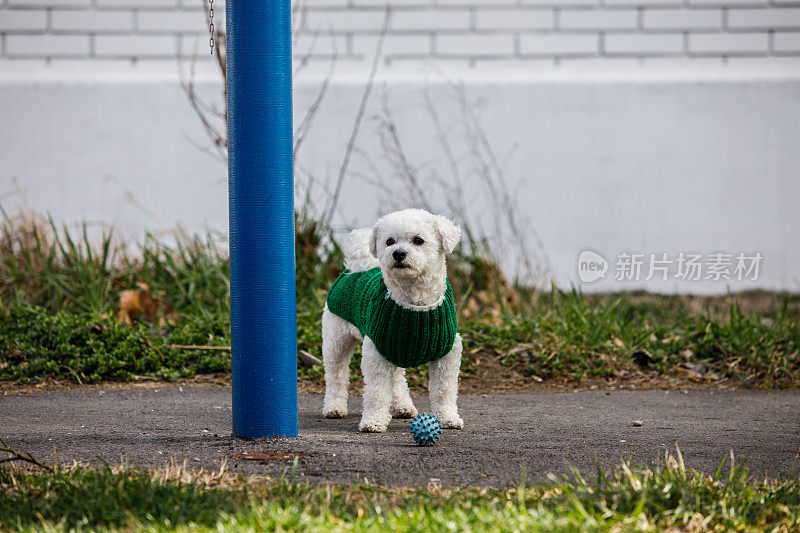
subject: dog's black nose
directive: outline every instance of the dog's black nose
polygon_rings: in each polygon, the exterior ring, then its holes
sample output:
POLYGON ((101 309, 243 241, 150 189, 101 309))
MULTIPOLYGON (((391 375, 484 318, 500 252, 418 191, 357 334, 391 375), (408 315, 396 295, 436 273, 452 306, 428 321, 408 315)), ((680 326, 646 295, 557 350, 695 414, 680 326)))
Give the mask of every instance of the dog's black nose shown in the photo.
POLYGON ((401 262, 406 258, 407 254, 405 251, 400 250, 396 250, 392 253, 392 257, 398 262, 401 262))

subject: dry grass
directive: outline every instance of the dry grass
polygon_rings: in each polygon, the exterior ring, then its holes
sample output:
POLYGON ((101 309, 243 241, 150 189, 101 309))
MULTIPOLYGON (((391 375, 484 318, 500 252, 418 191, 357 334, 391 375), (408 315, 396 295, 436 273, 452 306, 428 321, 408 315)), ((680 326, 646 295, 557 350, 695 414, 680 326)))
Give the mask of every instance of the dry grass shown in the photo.
POLYGON ((677 448, 665 454, 660 464, 646 468, 624 463, 609 471, 598 470, 590 477, 579 472, 544 483, 528 484, 523 477, 518 485, 500 489, 444 486, 436 481, 420 487, 387 487, 362 484, 344 485, 304 483, 293 479, 293 468, 280 478, 246 478, 228 473, 223 467, 217 472, 193 471, 174 461, 169 467, 148 471, 121 465, 97 469, 84 465, 59 466, 54 473, 35 472, 29 467, 0 467, 0 526, 3 530, 142 529, 242 530, 365 531, 407 530, 422 531, 483 530, 506 531, 793 531, 800 528, 800 483, 797 478, 782 480, 752 480, 745 465, 735 464, 733 455, 722 461, 715 472, 704 473, 689 468, 677 448))

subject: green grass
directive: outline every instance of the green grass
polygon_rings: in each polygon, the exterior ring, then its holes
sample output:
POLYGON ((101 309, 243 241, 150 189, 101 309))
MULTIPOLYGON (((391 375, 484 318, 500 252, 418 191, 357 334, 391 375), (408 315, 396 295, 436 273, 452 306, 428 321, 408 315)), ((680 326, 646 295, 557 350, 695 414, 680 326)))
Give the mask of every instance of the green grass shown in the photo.
MULTIPOLYGON (((687 363, 706 365, 709 372, 750 385, 789 385, 800 379, 800 333, 794 321, 782 315, 768 326, 757 313, 745 314, 733 304, 723 321, 705 315, 681 316, 655 321, 622 297, 603 305, 590 305, 582 295, 556 292, 547 297, 549 301, 526 315, 504 315, 501 321, 462 320, 460 326, 467 348, 463 366, 466 375, 479 369, 482 360, 492 357, 524 377, 550 379, 604 378, 646 372, 665 375, 687 363), (643 368, 631 354, 638 351, 650 354, 643 368)), ((155 325, 142 322, 129 327, 95 313, 51 312, 46 307, 13 306, 0 313, 0 379, 26 382, 52 378, 79 379, 83 382, 126 379, 137 374, 169 379, 231 370, 228 351, 171 349, 169 345, 228 345, 231 337, 228 316, 211 315, 183 320, 175 325, 155 325)), ((320 356, 319 303, 299 312, 298 347, 320 356)), ((302 377, 319 378, 321 368, 301 369, 302 377)), ((412 371, 413 381, 423 382, 427 373, 424 368, 412 371)), ((356 355, 352 364, 354 376, 360 360, 356 355)))
POLYGON ((625 463, 608 473, 598 470, 589 480, 575 470, 572 476, 535 484, 524 483, 501 490, 469 487, 387 488, 382 486, 315 484, 293 481, 290 475, 267 482, 231 476, 212 477, 171 476, 125 468, 96 470, 81 468, 58 471, 54 474, 34 474, 5 466, 0 468, 0 526, 3 531, 96 529, 161 530, 180 529, 213 530, 402 531, 517 531, 528 530, 561 531, 660 531, 674 526, 683 530, 784 531, 800 529, 800 480, 750 480, 746 466, 721 465, 715 473, 706 474, 684 467, 679 450, 675 458, 668 456, 660 467, 640 468, 625 463))
MULTIPOLYGON (((556 292, 547 296, 547 301, 525 315, 503 315, 499 322, 484 320, 461 320, 460 327, 467 346, 463 367, 466 376, 478 370, 487 358, 495 358, 505 367, 526 378, 559 379, 606 378, 640 373, 669 374, 687 363, 706 365, 707 373, 727 377, 745 385, 774 386, 795 384, 800 378, 800 333, 795 320, 781 313, 769 324, 758 313, 744 313, 734 304, 722 319, 704 315, 677 314, 669 319, 652 317, 621 296, 605 304, 590 304, 581 294, 556 292), (643 367, 631 355, 635 352, 647 352, 650 358, 643 367)), ((45 308, 16 305, 0 313, 0 379, 27 382, 50 378, 79 380, 85 382, 127 379, 136 374, 171 379, 230 370, 230 357, 226 351, 172 349, 168 345, 229 345, 230 325, 226 314, 184 318, 175 325, 157 325, 141 322, 129 327, 95 313, 53 312, 45 308)), ((300 348, 320 356, 320 299, 314 305, 298 311, 298 342, 300 348)), ((427 371, 422 367, 411 372, 413 383, 424 382, 427 371)), ((304 378, 320 378, 320 367, 300 369, 304 378)), ((352 363, 354 378, 359 364, 358 353, 352 363)))
POLYGON ((499 323, 472 321, 462 323, 462 331, 468 345, 499 354, 504 365, 515 368, 521 373, 548 379, 557 378, 609 377, 625 372, 667 373, 685 363, 704 364, 712 372, 748 383, 797 380, 800 375, 800 333, 796 319, 779 310, 768 323, 760 313, 744 313, 732 298, 726 313, 719 316, 706 313, 692 315, 683 308, 664 316, 661 308, 634 304, 628 296, 620 295, 595 304, 579 293, 555 291, 541 297, 536 309, 524 315, 505 315, 499 323), (637 363, 636 352, 647 352, 645 364, 637 363))
MULTIPOLYGON (((94 247, 87 227, 71 232, 31 215, 22 219, 7 218, 0 228, 0 380, 27 382, 54 378, 85 382, 127 379, 136 374, 169 379, 230 370, 230 355, 225 351, 171 349, 169 345, 227 346, 230 342, 229 303, 229 265, 218 235, 175 235, 172 245, 148 236, 138 249, 117 245, 107 232, 94 247), (114 321, 119 291, 135 287, 138 281, 150 285, 154 295, 174 308, 178 318, 123 326, 114 321)), ((679 375, 685 365, 702 368, 706 375, 752 386, 796 386, 800 381, 800 297, 784 295, 757 295, 698 300, 630 294, 590 297, 574 291, 533 292, 508 285, 491 261, 457 253, 451 258, 449 276, 461 309, 472 310, 460 318, 459 328, 465 339, 464 371, 467 376, 492 361, 526 379, 575 380, 649 374, 679 375)), ((342 264, 341 252, 315 220, 298 214, 296 247, 298 322, 298 347, 320 357, 320 318, 327 287, 342 264)), ((302 378, 319 379, 322 368, 300 368, 302 378)), ((411 371, 412 384, 426 381, 426 368, 411 371)), ((351 366, 357 378, 358 353, 351 366)))
POLYGON ((25 383, 50 378, 66 378, 85 383, 106 380, 124 380, 137 375, 174 379, 208 373, 230 372, 230 356, 228 352, 215 350, 182 350, 166 348, 170 344, 189 345, 228 344, 230 335, 229 319, 225 318, 203 320, 199 318, 174 326, 153 326, 139 322, 131 326, 123 325, 110 318, 103 318, 97 315, 62 312, 53 313, 42 307, 14 306, 0 316, 0 378, 25 383))

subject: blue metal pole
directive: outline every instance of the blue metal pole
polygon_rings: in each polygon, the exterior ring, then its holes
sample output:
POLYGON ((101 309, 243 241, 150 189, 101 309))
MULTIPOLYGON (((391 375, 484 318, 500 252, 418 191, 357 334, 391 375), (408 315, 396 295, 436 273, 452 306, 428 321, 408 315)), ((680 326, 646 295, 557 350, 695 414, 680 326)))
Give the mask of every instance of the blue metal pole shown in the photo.
POLYGON ((235 436, 255 438, 261 437, 296 436, 298 431, 296 349, 296 308, 294 250, 291 22, 290 0, 227 0, 227 48, 228 142, 231 292, 233 431, 235 436))

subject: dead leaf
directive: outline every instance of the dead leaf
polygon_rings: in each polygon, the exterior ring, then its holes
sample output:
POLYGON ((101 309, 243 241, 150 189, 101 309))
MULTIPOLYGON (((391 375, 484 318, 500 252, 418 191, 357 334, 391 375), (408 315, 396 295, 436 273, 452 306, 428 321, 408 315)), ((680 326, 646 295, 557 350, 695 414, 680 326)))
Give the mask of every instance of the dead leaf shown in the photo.
POLYGON ((688 362, 683 364, 684 367, 690 371, 692 376, 696 378, 701 378, 705 377, 709 370, 707 366, 701 363, 694 363, 688 362))
POLYGON ((178 315, 169 304, 153 296, 148 285, 142 282, 136 282, 138 289, 133 289, 125 290, 119 293, 118 304, 117 322, 132 325, 134 319, 143 318, 149 321, 153 321, 158 317, 160 312, 163 313, 158 322, 161 327, 166 324, 175 325, 178 319, 178 315))
POLYGON ((507 355, 511 355, 530 349, 534 347, 534 345, 532 344, 521 344, 511 349, 507 352, 507 355))

